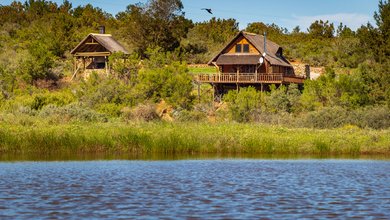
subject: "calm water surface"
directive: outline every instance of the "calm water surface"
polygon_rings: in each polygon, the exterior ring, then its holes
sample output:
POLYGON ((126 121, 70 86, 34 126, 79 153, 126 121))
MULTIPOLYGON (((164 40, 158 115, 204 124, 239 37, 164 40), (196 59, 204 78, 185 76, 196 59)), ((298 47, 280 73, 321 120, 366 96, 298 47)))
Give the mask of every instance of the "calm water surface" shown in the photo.
POLYGON ((380 219, 390 219, 390 162, 370 160, 181 160, 179 161, 107 161, 73 162, 24 162, 0 163, 0 219, 75 219, 86 218, 90 219, 137 218, 147 219, 160 218, 192 218, 211 219, 220 218, 247 219, 262 218, 281 219, 312 218, 316 219, 331 218, 350 218, 354 217, 380 219))

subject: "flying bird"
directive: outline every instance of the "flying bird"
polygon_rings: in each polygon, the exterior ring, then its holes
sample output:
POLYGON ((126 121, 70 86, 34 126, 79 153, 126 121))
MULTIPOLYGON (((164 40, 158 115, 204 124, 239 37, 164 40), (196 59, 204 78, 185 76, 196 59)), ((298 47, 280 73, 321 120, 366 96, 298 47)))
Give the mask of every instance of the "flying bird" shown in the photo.
POLYGON ((203 8, 200 10, 206 10, 208 13, 213 14, 211 9, 207 8, 203 8))

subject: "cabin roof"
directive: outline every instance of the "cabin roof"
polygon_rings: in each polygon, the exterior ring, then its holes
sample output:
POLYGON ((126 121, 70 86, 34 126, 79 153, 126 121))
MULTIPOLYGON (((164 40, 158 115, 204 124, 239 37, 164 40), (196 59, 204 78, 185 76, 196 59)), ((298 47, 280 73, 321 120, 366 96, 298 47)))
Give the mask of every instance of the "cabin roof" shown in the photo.
POLYGON ((217 65, 230 65, 239 63, 245 65, 254 65, 258 63, 261 56, 260 54, 243 55, 237 54, 223 54, 219 56, 216 61, 217 65))
MULTIPOLYGON (((217 62, 217 65, 220 57, 223 56, 222 60, 228 59, 230 64, 259 64, 259 59, 261 55, 257 55, 258 58, 256 62, 254 60, 254 55, 249 53, 247 54, 235 54, 233 55, 223 54, 224 51, 240 37, 242 36, 248 40, 259 52, 260 54, 264 54, 264 36, 247 32, 241 31, 222 49, 220 53, 218 53, 215 57, 210 60, 208 64, 212 64, 212 62, 217 62), (246 58, 250 61, 245 61, 246 58)), ((265 59, 271 63, 271 65, 278 65, 283 66, 292 67, 290 63, 281 55, 276 54, 283 49, 279 45, 269 40, 266 40, 266 50, 267 50, 266 54, 265 59)))
POLYGON ((125 54, 129 54, 129 52, 117 41, 113 38, 111 34, 99 34, 91 33, 83 39, 71 52, 71 54, 74 54, 81 51, 84 52, 93 52, 97 48, 93 47, 85 47, 85 42, 91 37, 108 51, 112 53, 117 52, 122 52, 125 54))

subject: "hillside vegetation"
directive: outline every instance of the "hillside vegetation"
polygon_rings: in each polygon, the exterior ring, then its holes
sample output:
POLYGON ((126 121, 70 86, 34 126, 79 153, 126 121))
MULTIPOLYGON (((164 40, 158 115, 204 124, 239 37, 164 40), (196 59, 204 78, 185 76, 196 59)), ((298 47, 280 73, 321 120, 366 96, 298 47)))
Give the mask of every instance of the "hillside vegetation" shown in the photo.
POLYGON ((342 24, 335 26, 327 21, 314 21, 306 32, 297 27, 291 33, 275 24, 265 24, 260 21, 247 25, 246 31, 261 34, 267 31, 268 38, 282 46, 288 59, 303 62, 315 66, 326 66, 326 72, 317 80, 307 80, 301 92, 295 85, 272 88, 270 92, 261 93, 252 88, 233 91, 224 97, 223 103, 216 105, 212 98, 212 87, 202 84, 199 97, 186 64, 205 63, 223 47, 239 30, 237 20, 213 18, 205 22, 195 23, 185 17, 183 5, 180 0, 151 0, 144 4, 130 5, 115 16, 89 4, 75 7, 67 0, 60 5, 45 0, 31 0, 23 2, 16 1, 9 5, 0 5, 0 125, 15 123, 22 126, 34 124, 35 119, 51 124, 65 124, 83 122, 104 122, 121 121, 125 122, 165 120, 171 121, 224 122, 229 121, 275 124, 291 127, 332 128, 349 126, 376 129, 390 128, 390 2, 381 0, 374 15, 376 24, 367 24, 354 31, 342 24), (71 82, 67 81, 72 73, 73 59, 69 52, 74 47, 89 33, 97 32, 99 25, 104 25, 107 31, 130 50, 132 54, 123 62, 123 54, 114 54, 109 61, 112 68, 112 76, 93 74, 87 80, 81 79, 71 82))

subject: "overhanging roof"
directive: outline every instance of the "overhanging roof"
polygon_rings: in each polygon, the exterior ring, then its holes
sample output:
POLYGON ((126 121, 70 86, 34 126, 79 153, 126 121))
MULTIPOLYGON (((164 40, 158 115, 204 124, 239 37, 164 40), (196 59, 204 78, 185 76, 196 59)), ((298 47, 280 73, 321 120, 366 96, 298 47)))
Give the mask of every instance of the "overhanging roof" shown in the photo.
POLYGON ((250 65, 255 65, 259 63, 259 58, 260 60, 261 55, 248 55, 230 54, 223 54, 218 57, 216 61, 217 65, 231 65, 235 64, 250 65))
POLYGON ((71 52, 71 54, 75 55, 77 53, 99 52, 103 52, 105 51, 101 51, 101 46, 102 47, 107 51, 111 53, 117 52, 121 52, 125 54, 129 54, 129 52, 117 41, 109 34, 95 34, 91 33, 80 42, 71 52), (95 40, 98 44, 99 45, 87 45, 86 41, 90 38, 91 38, 95 40))
MULTIPOLYGON (((227 56, 229 54, 223 54, 223 52, 241 36, 248 40, 248 42, 252 44, 260 54, 264 54, 264 36, 246 32, 241 31, 222 49, 220 53, 217 54, 214 58, 209 61, 209 65, 214 62, 218 63, 219 57, 223 56, 227 56)), ((292 67, 290 63, 282 56, 278 56, 278 51, 282 49, 279 45, 269 40, 266 40, 266 50, 267 50, 265 58, 272 65, 277 65, 289 67, 292 67)), ((240 53, 241 58, 236 59, 237 63, 233 64, 246 64, 244 63, 238 63, 242 61, 247 62, 252 62, 254 58, 253 59, 253 54, 240 53), (247 59, 251 61, 247 61, 242 57, 247 57, 247 59)), ((256 60, 259 61, 259 59, 256 60)), ((226 58, 221 58, 224 59, 226 58)))

